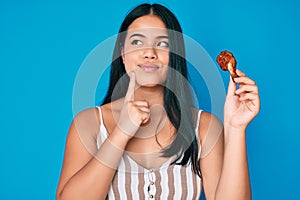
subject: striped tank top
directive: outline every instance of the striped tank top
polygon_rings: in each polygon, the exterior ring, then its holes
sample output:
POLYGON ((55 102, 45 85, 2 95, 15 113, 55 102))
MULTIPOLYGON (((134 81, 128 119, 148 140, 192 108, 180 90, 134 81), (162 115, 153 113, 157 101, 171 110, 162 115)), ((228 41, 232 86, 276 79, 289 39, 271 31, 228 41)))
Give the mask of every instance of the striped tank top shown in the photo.
MULTIPOLYGON (((172 160, 170 159, 161 165, 160 169, 146 169, 140 165, 127 154, 124 153, 115 174, 106 199, 113 200, 142 200, 149 199, 176 200, 180 199, 185 200, 190 200, 199 199, 201 191, 201 180, 199 176, 192 171, 192 166, 190 162, 185 166, 170 164, 172 160)), ((108 132, 104 124, 102 114, 100 107, 97 107, 99 111, 100 119, 101 124, 97 140, 97 146, 99 149, 101 145, 101 141, 105 141, 108 136, 108 132)), ((201 110, 199 110, 197 118, 197 125, 195 129, 196 135, 198 139, 198 127, 201 114, 201 110)), ((199 147, 199 154, 200 156, 201 147, 199 147)))

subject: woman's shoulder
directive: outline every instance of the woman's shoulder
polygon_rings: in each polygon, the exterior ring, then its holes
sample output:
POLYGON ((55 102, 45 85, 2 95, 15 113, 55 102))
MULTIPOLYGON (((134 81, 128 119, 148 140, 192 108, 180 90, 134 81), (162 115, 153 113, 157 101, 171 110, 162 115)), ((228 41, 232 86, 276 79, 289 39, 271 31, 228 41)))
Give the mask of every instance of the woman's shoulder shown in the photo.
POLYGON ((201 114, 198 126, 199 126, 198 131, 199 136, 201 143, 204 143, 208 136, 217 135, 215 134, 219 135, 222 131, 223 129, 223 125, 220 119, 215 115, 209 112, 203 111, 201 111, 201 114))
POLYGON ((201 110, 201 114, 200 121, 199 120, 200 125, 204 126, 209 124, 210 123, 215 123, 219 124, 219 123, 223 124, 222 123, 219 118, 215 115, 209 112, 201 110))
POLYGON ((78 133, 81 135, 85 135, 90 134, 94 135, 99 131, 100 123, 99 111, 97 107, 91 107, 93 108, 88 108, 83 110, 76 114, 76 115, 73 120, 73 124, 74 124, 76 128, 78 133))
POLYGON ((199 123, 198 126, 201 126, 201 128, 208 128, 209 124, 212 123, 221 124, 222 126, 222 123, 217 116, 211 113, 204 110, 198 109, 194 108, 192 112, 196 114, 196 118, 199 123))
POLYGON ((99 111, 97 107, 93 107, 91 108, 87 108, 83 110, 76 114, 76 117, 75 115, 74 120, 87 121, 91 121, 89 122, 94 123, 98 121, 99 123, 99 111))

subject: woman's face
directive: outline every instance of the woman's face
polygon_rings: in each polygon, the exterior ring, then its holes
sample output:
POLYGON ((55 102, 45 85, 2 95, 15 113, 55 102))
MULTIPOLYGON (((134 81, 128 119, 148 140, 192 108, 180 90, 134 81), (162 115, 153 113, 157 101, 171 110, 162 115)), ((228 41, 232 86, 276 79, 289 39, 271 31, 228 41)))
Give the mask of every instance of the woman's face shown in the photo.
POLYGON ((132 23, 128 28, 125 40, 124 47, 122 50, 122 57, 125 67, 127 74, 134 70, 136 77, 136 82, 138 85, 151 87, 159 84, 160 85, 164 84, 167 76, 169 60, 169 43, 167 31, 165 25, 161 19, 154 15, 147 15, 136 19, 132 23))

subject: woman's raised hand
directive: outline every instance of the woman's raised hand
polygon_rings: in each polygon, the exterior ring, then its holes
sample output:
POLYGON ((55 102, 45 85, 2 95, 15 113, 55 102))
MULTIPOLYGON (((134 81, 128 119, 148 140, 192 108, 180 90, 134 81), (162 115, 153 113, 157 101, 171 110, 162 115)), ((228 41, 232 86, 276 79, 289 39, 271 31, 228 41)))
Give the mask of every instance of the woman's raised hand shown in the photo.
POLYGON ((237 73, 239 77, 234 79, 236 83, 235 83, 230 79, 229 85, 224 108, 224 125, 228 125, 228 126, 241 129, 245 129, 248 125, 258 113, 260 109, 260 100, 258 92, 258 88, 255 82, 244 74, 244 73, 237 69, 237 73), (240 87, 236 88, 236 86, 238 83, 240 87))
POLYGON ((150 118, 150 109, 147 101, 135 101, 134 98, 134 93, 136 88, 136 82, 135 73, 131 72, 129 76, 130 79, 128 89, 124 99, 124 103, 122 108, 120 112, 120 116, 118 122, 118 126, 121 130, 123 132, 129 136, 129 137, 133 137, 141 125, 148 122, 150 118))

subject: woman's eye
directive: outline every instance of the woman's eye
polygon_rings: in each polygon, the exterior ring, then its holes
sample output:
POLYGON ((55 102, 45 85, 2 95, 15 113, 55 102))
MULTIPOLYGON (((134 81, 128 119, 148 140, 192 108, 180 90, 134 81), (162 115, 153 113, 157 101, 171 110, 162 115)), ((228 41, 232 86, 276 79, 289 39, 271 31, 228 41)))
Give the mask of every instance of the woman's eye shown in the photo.
POLYGON ((139 40, 134 40, 130 43, 133 45, 141 45, 143 43, 139 40))
POLYGON ((168 42, 162 41, 160 42, 158 42, 157 46, 164 47, 169 47, 169 46, 168 42))

